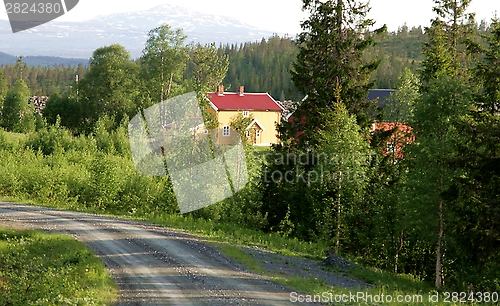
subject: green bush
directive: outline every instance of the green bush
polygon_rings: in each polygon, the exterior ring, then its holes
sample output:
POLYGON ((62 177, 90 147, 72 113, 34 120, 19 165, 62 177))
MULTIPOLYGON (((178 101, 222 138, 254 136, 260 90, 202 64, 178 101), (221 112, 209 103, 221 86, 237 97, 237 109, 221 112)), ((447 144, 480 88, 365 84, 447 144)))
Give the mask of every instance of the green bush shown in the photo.
POLYGON ((49 127, 40 129, 39 131, 30 134, 28 139, 25 145, 36 151, 41 151, 45 155, 49 155, 58 152, 63 151, 61 152, 67 151, 71 149, 73 144, 73 138, 69 131, 63 128, 56 126, 49 126, 49 127))

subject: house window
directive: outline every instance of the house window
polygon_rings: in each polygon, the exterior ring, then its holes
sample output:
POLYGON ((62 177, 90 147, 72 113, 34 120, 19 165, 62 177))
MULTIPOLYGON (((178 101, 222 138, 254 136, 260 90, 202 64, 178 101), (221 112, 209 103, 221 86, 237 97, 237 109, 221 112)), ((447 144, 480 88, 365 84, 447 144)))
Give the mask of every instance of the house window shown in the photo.
POLYGON ((258 130, 256 132, 256 136, 258 139, 261 135, 261 132, 262 131, 258 130))
POLYGON ((230 136, 230 126, 224 126, 223 129, 223 136, 227 137, 230 136))
POLYGON ((209 132, 206 128, 204 131, 204 135, 205 133, 206 135, 210 133, 209 132))
POLYGON ((245 137, 250 137, 250 132, 251 131, 247 130, 245 135, 247 136, 245 137))
POLYGON ((386 148, 386 152, 389 153, 395 153, 396 151, 396 147, 395 143, 391 142, 387 142, 386 148))
POLYGON ((250 112, 249 114, 249 111, 245 111, 247 110, 243 111, 242 115, 244 116, 242 117, 246 117, 245 118, 249 116, 250 112))

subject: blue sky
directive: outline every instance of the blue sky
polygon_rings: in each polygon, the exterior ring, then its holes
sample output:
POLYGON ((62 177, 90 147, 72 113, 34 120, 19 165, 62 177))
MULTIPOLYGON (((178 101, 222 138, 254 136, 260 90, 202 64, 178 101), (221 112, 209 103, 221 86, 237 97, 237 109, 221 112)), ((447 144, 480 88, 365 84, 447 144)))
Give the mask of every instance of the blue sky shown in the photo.
MULTIPOLYGON (((301 11, 301 0, 186 0, 146 0, 142 1, 128 0, 80 0, 78 5, 66 15, 57 20, 64 21, 82 21, 100 15, 149 9, 157 5, 168 4, 183 6, 206 13, 223 15, 235 17, 251 25, 260 27, 267 30, 282 33, 294 34, 300 32, 300 21, 306 18, 307 14, 301 11)), ((409 26, 418 25, 428 25, 430 19, 434 17, 432 10, 433 0, 371 0, 371 16, 380 24, 386 23, 390 30, 395 30, 406 22, 409 26)), ((470 11, 476 12, 478 20, 486 19, 490 20, 493 15, 494 11, 498 11, 500 16, 500 1, 484 0, 473 0, 470 11)), ((1 10, 0 19, 8 19, 5 10, 1 10)))

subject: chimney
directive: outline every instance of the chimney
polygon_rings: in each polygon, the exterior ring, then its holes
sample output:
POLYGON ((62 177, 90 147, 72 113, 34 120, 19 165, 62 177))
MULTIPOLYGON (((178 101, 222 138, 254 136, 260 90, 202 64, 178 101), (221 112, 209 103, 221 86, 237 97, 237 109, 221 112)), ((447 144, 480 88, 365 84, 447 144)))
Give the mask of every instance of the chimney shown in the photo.
POLYGON ((223 85, 219 85, 218 87, 217 85, 217 89, 216 94, 220 96, 224 94, 224 87, 223 85))
POLYGON ((239 96, 243 96, 244 94, 244 86, 239 86, 238 89, 238 94, 239 96))

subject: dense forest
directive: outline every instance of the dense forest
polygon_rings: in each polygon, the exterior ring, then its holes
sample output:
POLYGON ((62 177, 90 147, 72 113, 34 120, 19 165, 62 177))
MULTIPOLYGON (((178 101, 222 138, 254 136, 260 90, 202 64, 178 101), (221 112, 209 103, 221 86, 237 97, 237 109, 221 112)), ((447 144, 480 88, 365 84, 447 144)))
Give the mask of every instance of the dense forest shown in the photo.
MULTIPOLYGON (((298 51, 294 38, 276 36, 257 42, 252 42, 236 45, 221 45, 216 49, 219 55, 224 54, 229 57, 229 68, 224 83, 228 91, 235 90, 239 85, 244 85, 249 92, 268 92, 277 100, 299 100, 303 98, 296 89, 291 79, 290 72, 298 51)), ((399 77, 406 66, 415 72, 422 60, 421 52, 422 44, 425 40, 425 36, 421 27, 409 29, 403 25, 399 31, 387 33, 379 43, 366 53, 366 58, 383 58, 382 65, 373 77, 376 82, 376 88, 395 88, 399 77)), ((30 66, 26 65, 24 77, 33 95, 45 95, 49 96, 54 93, 69 93, 77 74, 81 79, 89 68, 82 65, 72 66, 59 65, 54 67, 46 66, 30 66)), ((14 70, 15 65, 2 65, 1 67, 8 84, 12 85, 16 77, 14 70)), ((189 69, 184 73, 189 74, 189 69)))
POLYGON ((13 65, 1 65, 0 70, 8 86, 14 85, 16 79, 21 78, 26 81, 32 95, 41 96, 49 96, 53 94, 69 94, 75 80, 76 76, 83 77, 88 69, 85 65, 71 66, 60 65, 56 66, 30 66, 24 63, 22 56, 18 61, 18 63, 13 65))
POLYGON ((72 208, 90 208, 105 212, 121 211, 131 215, 163 216, 179 213, 169 177, 142 177, 134 169, 127 137, 128 120, 157 102, 191 91, 197 91, 203 111, 208 106, 202 95, 222 84, 231 89, 244 84, 249 92, 269 92, 278 100, 293 100, 296 111, 290 122, 284 121, 277 127, 281 142, 265 151, 249 146, 245 148, 250 183, 234 196, 215 205, 190 213, 189 218, 231 223, 305 241, 327 243, 331 252, 352 258, 361 264, 430 283, 438 289, 469 292, 500 291, 500 167, 500 80, 500 21, 476 23, 473 16, 465 13, 471 0, 435 0, 435 20, 426 29, 402 27, 396 32, 388 33, 386 28, 373 29, 374 21, 365 17, 370 7, 356 0, 347 7, 340 1, 303 0, 303 7, 311 16, 302 25, 304 32, 295 38, 275 37, 241 45, 186 45, 184 32, 164 25, 150 31, 142 57, 134 60, 125 48, 117 44, 96 49, 87 67, 27 67, 21 59, 14 65, 2 67, 0 76, 1 126, 5 131, 24 134, 17 142, 7 142, 7 132, 0 131, 0 195, 33 199, 45 204, 66 203, 72 208), (376 88, 396 88, 387 106, 374 118, 375 102, 367 100, 368 90, 376 88), (25 103, 32 94, 50 95, 43 117, 33 113, 32 105, 25 103), (388 121, 387 128, 371 128, 388 121))
MULTIPOLYGON (((217 49, 217 55, 226 54, 229 58, 229 68, 224 83, 228 91, 235 90, 239 85, 244 85, 249 92, 268 92, 278 101, 292 100, 296 101, 303 98, 292 82, 290 71, 298 52, 295 38, 275 36, 258 42, 252 42, 236 45, 220 45, 217 49)), ((409 28, 404 25, 394 32, 389 32, 378 38, 377 44, 366 50, 364 55, 366 60, 373 59, 382 59, 381 65, 371 77, 375 82, 375 88, 395 88, 404 69, 408 68, 415 74, 420 67, 423 59, 422 52, 422 45, 427 39, 421 26, 409 28)), ((49 96, 54 93, 60 93, 69 94, 76 76, 83 77, 89 68, 83 65, 73 66, 62 65, 52 66, 34 66, 26 65, 24 78, 33 95, 44 96, 49 96)), ((12 85, 16 77, 14 70, 15 65, 2 65, 1 67, 8 84, 12 85)), ((486 34, 488 25, 483 21, 476 25, 477 38, 481 39, 481 34, 486 34)), ((186 78, 190 72, 190 69, 186 69, 186 78)))

